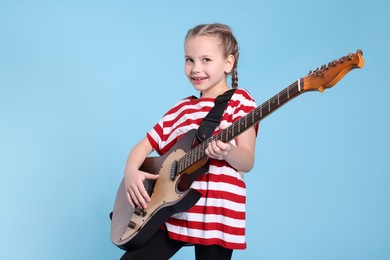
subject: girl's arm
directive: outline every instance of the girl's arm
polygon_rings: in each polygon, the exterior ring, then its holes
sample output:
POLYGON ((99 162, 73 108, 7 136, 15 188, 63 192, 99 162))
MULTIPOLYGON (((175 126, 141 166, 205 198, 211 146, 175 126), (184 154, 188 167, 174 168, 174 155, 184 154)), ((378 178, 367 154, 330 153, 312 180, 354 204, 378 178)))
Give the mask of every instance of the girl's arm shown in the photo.
POLYGON ((253 168, 254 164, 256 136, 256 131, 254 126, 250 128, 241 134, 236 138, 236 146, 232 145, 230 142, 224 143, 221 141, 212 141, 206 149, 206 153, 210 158, 223 160, 227 161, 230 165, 238 171, 247 172, 253 168))
POLYGON ((143 181, 146 179, 157 179, 158 175, 151 174, 138 170, 146 158, 153 150, 153 149, 147 137, 146 137, 136 144, 129 154, 126 164, 124 175, 124 179, 127 198, 132 206, 133 207, 136 205, 140 207, 145 209, 147 207, 147 203, 150 202, 150 197, 147 192, 144 186, 143 181))

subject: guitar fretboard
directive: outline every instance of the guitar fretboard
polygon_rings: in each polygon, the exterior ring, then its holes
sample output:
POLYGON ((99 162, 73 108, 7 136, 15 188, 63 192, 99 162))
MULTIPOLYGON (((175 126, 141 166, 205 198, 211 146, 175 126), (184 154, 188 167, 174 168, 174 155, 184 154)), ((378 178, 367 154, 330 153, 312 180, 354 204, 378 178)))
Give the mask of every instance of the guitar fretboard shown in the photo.
POLYGON ((178 173, 182 172, 206 156, 205 151, 209 143, 213 140, 220 140, 224 142, 228 142, 240 134, 256 124, 289 101, 302 93, 303 82, 303 78, 301 78, 265 102, 260 105, 225 129, 221 131, 217 134, 207 139, 203 142, 189 151, 177 161, 177 171, 178 173))

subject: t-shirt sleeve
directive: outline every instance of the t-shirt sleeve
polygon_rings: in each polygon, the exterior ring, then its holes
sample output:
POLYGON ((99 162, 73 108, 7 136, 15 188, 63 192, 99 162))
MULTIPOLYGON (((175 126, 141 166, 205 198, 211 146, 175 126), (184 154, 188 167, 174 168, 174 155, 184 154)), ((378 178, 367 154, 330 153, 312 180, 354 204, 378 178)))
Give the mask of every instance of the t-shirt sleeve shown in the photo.
MULTIPOLYGON (((232 97, 232 99, 229 104, 229 109, 231 109, 232 110, 227 112, 231 114, 231 121, 234 122, 246 115, 254 109, 256 108, 256 104, 255 101, 251 95, 247 90, 243 89, 238 89, 232 97)), ((258 124, 255 125, 257 135, 258 125, 258 124)))
POLYGON ((164 147, 166 144, 166 138, 168 133, 164 133, 169 129, 166 125, 170 123, 166 123, 172 120, 172 115, 175 115, 175 112, 179 109, 181 105, 195 97, 191 96, 183 99, 179 101, 170 109, 164 115, 158 122, 154 127, 147 132, 147 137, 152 147, 159 155, 163 155, 165 150, 168 148, 164 147))

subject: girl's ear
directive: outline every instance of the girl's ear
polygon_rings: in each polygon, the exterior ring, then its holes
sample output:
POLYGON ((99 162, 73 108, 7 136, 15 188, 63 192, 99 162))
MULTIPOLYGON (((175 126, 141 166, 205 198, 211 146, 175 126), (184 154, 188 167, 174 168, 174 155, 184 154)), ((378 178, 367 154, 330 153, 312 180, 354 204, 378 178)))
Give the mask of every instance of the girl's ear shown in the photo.
POLYGON ((228 74, 232 71, 235 61, 235 57, 233 55, 229 55, 226 59, 225 64, 225 73, 228 74))

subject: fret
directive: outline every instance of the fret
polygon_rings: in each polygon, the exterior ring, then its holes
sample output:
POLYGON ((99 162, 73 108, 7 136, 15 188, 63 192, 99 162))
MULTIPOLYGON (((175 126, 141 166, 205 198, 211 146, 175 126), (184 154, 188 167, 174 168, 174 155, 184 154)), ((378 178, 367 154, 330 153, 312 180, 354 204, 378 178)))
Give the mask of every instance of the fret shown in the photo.
POLYGON ((188 166, 194 165, 192 164, 194 163, 192 158, 194 157, 190 156, 188 158, 188 166))
POLYGON ((182 160, 180 159, 179 158, 178 165, 178 172, 181 172, 185 169, 182 164, 182 160))
POLYGON ((191 158, 191 153, 190 153, 185 157, 187 157, 186 161, 187 163, 187 167, 191 166, 192 165, 191 158))
POLYGON ((196 157, 195 162, 201 158, 202 158, 203 152, 202 154, 203 150, 201 149, 196 149, 195 147, 194 157, 195 159, 196 157))
POLYGON ((276 101, 276 97, 275 95, 272 99, 271 97, 271 103, 270 112, 274 110, 277 106, 276 107, 276 103, 275 99, 276 101))
POLYGON ((285 88, 287 89, 287 101, 290 97, 289 96, 289 87, 285 88))
POLYGON ((183 169, 186 169, 185 162, 185 156, 183 156, 180 161, 181 161, 181 166, 182 164, 183 169))
POLYGON ((188 156, 186 155, 183 157, 185 158, 184 163, 184 165, 187 169, 190 165, 188 162, 188 156))
POLYGON ((264 117, 262 115, 262 104, 260 107, 260 118, 264 117))
POLYGON ((230 137, 231 138, 232 138, 236 135, 235 134, 233 134, 238 132, 238 127, 236 122, 235 121, 232 125, 232 133, 230 137))
POLYGON ((282 103, 286 102, 288 100, 287 91, 286 89, 285 89, 282 94, 281 99, 282 99, 282 103))
POLYGON ((196 155, 196 151, 195 149, 195 153, 192 153, 191 162, 191 164, 194 164, 197 160, 198 157, 196 155))
POLYGON ((270 108, 271 103, 270 102, 270 98, 268 101, 268 112, 272 111, 271 110, 271 106, 270 108))

